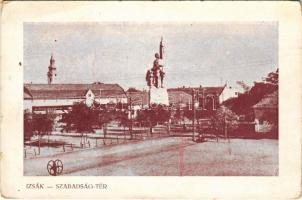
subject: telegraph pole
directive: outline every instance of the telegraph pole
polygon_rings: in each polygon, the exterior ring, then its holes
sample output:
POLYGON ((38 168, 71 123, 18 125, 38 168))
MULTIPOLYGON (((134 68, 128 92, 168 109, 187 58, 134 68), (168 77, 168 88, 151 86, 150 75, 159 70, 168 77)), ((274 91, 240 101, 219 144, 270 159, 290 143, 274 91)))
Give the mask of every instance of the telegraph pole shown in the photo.
POLYGON ((192 122, 193 126, 193 141, 195 141, 195 120, 196 116, 195 107, 195 91, 196 90, 192 89, 192 102, 193 116, 193 124, 192 122))
POLYGON ((225 135, 225 139, 227 139, 227 124, 226 115, 224 112, 224 129, 225 135))
POLYGON ((131 97, 129 98, 130 104, 130 128, 129 126, 130 130, 130 136, 132 140, 132 125, 133 127, 132 120, 132 98, 131 97))

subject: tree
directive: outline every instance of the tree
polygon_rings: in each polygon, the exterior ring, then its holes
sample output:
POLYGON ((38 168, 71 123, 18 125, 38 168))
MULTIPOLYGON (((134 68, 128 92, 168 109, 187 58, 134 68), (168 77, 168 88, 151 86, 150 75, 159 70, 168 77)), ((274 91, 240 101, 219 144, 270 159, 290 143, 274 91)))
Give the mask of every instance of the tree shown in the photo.
POLYGON ((32 117, 32 129, 34 132, 34 134, 38 135, 38 145, 39 149, 38 150, 40 155, 40 145, 42 137, 43 136, 50 133, 52 131, 53 125, 53 117, 51 114, 47 114, 47 113, 45 114, 33 114, 32 117))
POLYGON ((259 102, 265 95, 272 93, 278 89, 278 86, 273 84, 269 84, 262 82, 258 82, 260 83, 255 83, 255 84, 249 91, 244 93, 244 94, 237 96, 239 97, 229 99, 224 102, 223 101, 223 105, 227 107, 237 114, 241 115, 245 115, 247 120, 252 121, 254 120, 253 110, 252 106, 259 102))
POLYGON ((106 125, 111 121, 114 119, 114 112, 113 110, 109 110, 106 108, 102 109, 101 109, 94 111, 94 115, 95 117, 93 120, 99 128, 103 129, 104 135, 104 137, 106 137, 107 131, 106 125))
POLYGON ((119 122, 121 126, 125 127, 129 126, 130 122, 130 120, 128 116, 127 112, 123 111, 118 111, 117 110, 115 119, 119 122))
POLYGON ((254 119, 254 114, 252 106, 259 102, 264 96, 272 93, 278 90, 278 69, 275 71, 271 72, 266 76, 262 82, 255 82, 253 87, 249 90, 235 98, 232 98, 227 100, 223 102, 223 105, 228 107, 229 108, 237 114, 241 115, 245 115, 246 119, 249 121, 253 121, 254 119))
MULTIPOLYGON (((115 117, 117 121, 118 121, 121 126, 123 126, 124 130, 124 134, 125 132, 125 128, 128 127, 130 129, 131 123, 132 123, 128 116, 128 113, 124 111, 119 110, 119 111, 116 112, 116 117, 115 117)), ((130 130, 130 135, 131 139, 133 138, 132 130, 130 130)), ((126 138, 126 135, 125 136, 126 138)))
POLYGON ((244 90, 246 93, 249 89, 250 91, 250 86, 248 85, 243 81, 237 81, 236 83, 241 86, 244 90))
POLYGON ((137 116, 136 120, 144 124, 147 122, 149 124, 150 130, 151 135, 153 126, 157 125, 158 124, 162 124, 169 121, 171 114, 170 110, 166 109, 167 108, 161 105, 152 105, 150 109, 142 110, 139 111, 137 116))
POLYGON ((226 138, 227 136, 228 138, 228 131, 232 131, 236 129, 238 126, 238 120, 237 122, 238 117, 233 111, 228 108, 224 106, 222 106, 218 108, 216 112, 212 117, 211 119, 213 128, 216 132, 218 134, 224 134, 226 138))
POLYGON ((178 108, 177 109, 173 114, 173 117, 177 123, 178 123, 183 120, 183 115, 182 111, 178 108))
POLYGON ((72 108, 68 113, 64 115, 64 117, 62 121, 66 123, 67 130, 75 129, 77 132, 81 133, 82 138, 81 139, 81 144, 83 144, 83 141, 84 133, 93 132, 93 126, 96 122, 96 119, 99 119, 96 112, 95 111, 92 107, 88 107, 82 102, 80 103, 75 103, 72 108))
POLYGON ((130 88, 126 91, 128 92, 138 92, 140 90, 137 90, 137 89, 133 87, 128 87, 130 88))
POLYGON ((278 74, 278 69, 275 71, 271 72, 267 75, 268 76, 264 78, 264 80, 266 83, 275 84, 273 85, 278 85, 278 77, 279 79, 278 74))
POLYGON ((33 135, 33 126, 32 113, 28 112, 29 111, 24 111, 24 125, 23 123, 24 127, 24 141, 30 140, 30 139, 33 135))

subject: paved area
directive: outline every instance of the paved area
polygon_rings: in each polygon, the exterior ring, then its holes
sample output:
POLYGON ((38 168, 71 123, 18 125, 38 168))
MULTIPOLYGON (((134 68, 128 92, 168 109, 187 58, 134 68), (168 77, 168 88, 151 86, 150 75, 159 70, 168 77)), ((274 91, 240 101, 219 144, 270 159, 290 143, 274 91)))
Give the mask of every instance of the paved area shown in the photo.
POLYGON ((241 139, 221 140, 217 143, 216 141, 210 141, 202 143, 195 143, 186 138, 178 138, 166 137, 128 143, 111 146, 106 146, 90 149, 86 149, 49 156, 29 159, 24 159, 24 175, 33 176, 49 176, 46 168, 47 162, 51 159, 60 159, 64 164, 63 176, 76 176, 80 175, 91 176, 169 176, 254 176, 265 176, 278 175, 278 140, 253 140, 241 139))

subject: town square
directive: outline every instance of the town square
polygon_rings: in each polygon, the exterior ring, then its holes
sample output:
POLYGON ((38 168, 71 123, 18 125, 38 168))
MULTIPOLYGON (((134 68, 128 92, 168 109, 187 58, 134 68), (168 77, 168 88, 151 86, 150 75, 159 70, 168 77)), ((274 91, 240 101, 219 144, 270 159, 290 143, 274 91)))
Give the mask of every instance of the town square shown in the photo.
POLYGON ((171 23, 146 24, 126 23, 24 23, 24 78, 23 93, 24 129, 24 162, 23 175, 28 176, 278 176, 279 172, 278 156, 278 86, 279 82, 277 24, 273 22, 255 23, 171 23))

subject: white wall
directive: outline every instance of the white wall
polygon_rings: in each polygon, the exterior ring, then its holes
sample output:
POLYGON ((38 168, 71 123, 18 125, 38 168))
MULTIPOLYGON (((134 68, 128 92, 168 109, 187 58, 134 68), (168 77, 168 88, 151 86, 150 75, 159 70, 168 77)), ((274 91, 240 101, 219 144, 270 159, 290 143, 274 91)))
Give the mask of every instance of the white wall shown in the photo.
POLYGON ((113 97, 111 98, 103 98, 99 99, 101 98, 96 98, 95 101, 101 104, 116 103, 122 103, 126 104, 127 103, 127 99, 126 97, 124 98, 117 98, 113 97))
MULTIPOLYGON (((40 100, 24 100, 23 103, 24 108, 22 109, 30 109, 28 110, 32 111, 32 106, 51 106, 68 105, 72 105, 76 102, 86 101, 84 100, 86 99, 56 99, 46 100, 42 100, 38 99, 40 100)), ((123 103, 127 103, 127 98, 103 98, 100 100, 99 98, 95 98, 96 102, 101 102, 101 104, 113 103, 117 103, 119 102, 123 103)))
POLYGON ((59 99, 43 100, 40 99, 36 100, 24 100, 23 103, 24 108, 22 109, 30 109, 28 110, 32 111, 32 106, 51 106, 68 105, 73 105, 75 101, 76 102, 84 101, 84 99, 59 99))
POLYGON ((238 94, 243 93, 244 93, 244 89, 242 87, 238 86, 236 86, 226 85, 226 86, 223 91, 219 97, 219 101, 221 101, 218 103, 221 103, 226 100, 234 97, 238 97, 238 94))

